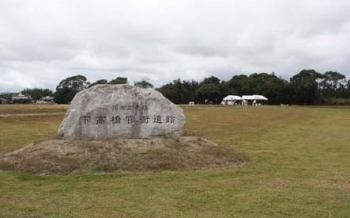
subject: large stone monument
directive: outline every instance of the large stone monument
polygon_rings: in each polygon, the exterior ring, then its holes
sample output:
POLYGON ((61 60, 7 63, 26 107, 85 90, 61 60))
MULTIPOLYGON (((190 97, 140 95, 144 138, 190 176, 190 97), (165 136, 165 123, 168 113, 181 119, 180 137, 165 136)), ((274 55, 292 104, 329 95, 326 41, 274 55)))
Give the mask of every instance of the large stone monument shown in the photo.
POLYGON ((160 93, 150 88, 145 89, 128 85, 98 85, 76 94, 58 131, 59 136, 68 139, 111 139, 130 138, 134 139, 141 138, 150 138, 158 136, 181 136, 186 121, 183 110, 168 100, 160 93))

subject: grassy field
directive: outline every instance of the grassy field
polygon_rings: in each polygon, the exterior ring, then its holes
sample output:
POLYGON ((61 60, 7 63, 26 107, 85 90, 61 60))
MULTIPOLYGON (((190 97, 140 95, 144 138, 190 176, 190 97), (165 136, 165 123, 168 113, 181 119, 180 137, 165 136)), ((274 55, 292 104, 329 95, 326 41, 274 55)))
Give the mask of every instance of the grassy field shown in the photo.
MULTIPOLYGON (((188 121, 185 134, 200 136, 220 144, 237 149, 248 156, 250 160, 246 165, 197 171, 129 172, 113 174, 102 173, 76 174, 61 176, 39 176, 9 171, 0 171, 0 217, 350 217, 350 107, 277 107, 272 106, 254 107, 190 106, 183 106, 188 121)), ((66 108, 57 109, 54 105, 45 109, 35 106, 15 108, 20 105, 5 106, 0 105, 0 115, 16 111, 22 114, 29 113, 49 113, 44 115, 0 117, 0 153, 16 149, 27 143, 49 137, 54 137, 64 114, 56 114, 66 108)))
POLYGON ((67 105, 63 105, 43 104, 26 104, 8 105, 4 104, 6 105, 0 105, 0 116, 14 115, 14 114, 18 115, 19 114, 34 114, 53 113, 57 113, 55 114, 61 113, 65 113, 67 109, 67 105))

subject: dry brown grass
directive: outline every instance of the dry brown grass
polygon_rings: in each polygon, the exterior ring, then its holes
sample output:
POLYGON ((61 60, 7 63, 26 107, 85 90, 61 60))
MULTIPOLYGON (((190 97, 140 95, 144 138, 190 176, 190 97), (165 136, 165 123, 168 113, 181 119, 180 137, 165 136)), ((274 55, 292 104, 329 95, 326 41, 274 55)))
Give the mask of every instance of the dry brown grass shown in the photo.
POLYGON ((195 170, 207 168, 212 168, 236 164, 241 164, 247 161, 246 157, 232 149, 218 145, 207 140, 196 137, 183 137, 178 139, 170 138, 157 138, 144 140, 138 139, 113 140, 105 141, 71 141, 58 139, 48 140, 31 144, 13 152, 8 153, 0 158, 0 167, 3 169, 8 169, 34 173, 39 174, 65 174, 73 172, 104 171, 110 172, 121 171, 144 171, 183 170, 195 170))
POLYGON ((47 104, 16 104, 14 105, 0 104, 0 115, 8 115, 13 114, 11 115, 18 114, 31 114, 50 113, 65 113, 68 108, 68 105, 47 104))

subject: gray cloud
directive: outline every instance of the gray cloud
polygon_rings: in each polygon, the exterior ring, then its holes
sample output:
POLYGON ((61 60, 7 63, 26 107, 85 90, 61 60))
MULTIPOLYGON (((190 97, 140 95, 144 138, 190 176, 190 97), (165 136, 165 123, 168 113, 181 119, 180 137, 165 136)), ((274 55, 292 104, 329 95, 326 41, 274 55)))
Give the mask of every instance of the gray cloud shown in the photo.
POLYGON ((312 68, 320 72, 331 70, 337 71, 350 77, 349 67, 350 29, 350 2, 345 0, 307 0, 303 1, 271 0, 262 1, 256 0, 219 0, 214 2, 208 0, 170 1, 152 0, 148 1, 124 0, 85 1, 81 0, 70 1, 2 0, 0 6, 0 91, 19 91, 24 88, 32 88, 37 87, 54 89, 61 80, 77 74, 85 75, 91 83, 101 78, 112 79, 119 76, 128 77, 131 83, 146 78, 155 85, 159 86, 178 78, 199 81, 206 77, 214 75, 225 81, 237 74, 250 74, 256 72, 274 72, 279 76, 287 78, 306 68, 312 68))

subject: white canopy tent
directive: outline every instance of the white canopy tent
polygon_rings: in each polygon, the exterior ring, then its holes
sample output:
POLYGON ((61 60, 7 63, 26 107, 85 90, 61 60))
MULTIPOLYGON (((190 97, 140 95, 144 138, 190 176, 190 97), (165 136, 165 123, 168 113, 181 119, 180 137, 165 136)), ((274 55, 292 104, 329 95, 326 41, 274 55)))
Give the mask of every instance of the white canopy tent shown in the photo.
POLYGON ((268 100, 267 98, 261 95, 243 95, 242 98, 242 100, 268 100))
POLYGON ((223 99, 223 100, 221 104, 226 105, 237 105, 239 101, 240 101, 243 99, 239 96, 233 95, 229 95, 224 98, 223 99))
POLYGON ((260 105, 262 104, 257 102, 260 101, 268 101, 268 98, 264 97, 266 96, 258 95, 244 95, 242 96, 243 104, 248 104, 248 102, 251 101, 249 104, 256 105, 260 105))
POLYGON ((241 100, 243 99, 239 96, 233 95, 229 95, 227 96, 222 100, 241 100))

